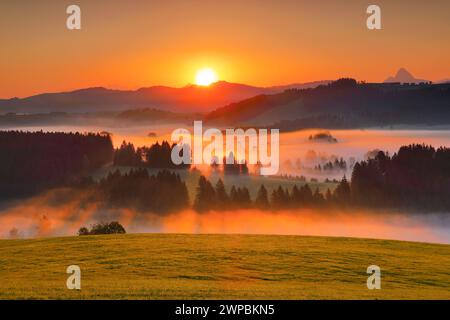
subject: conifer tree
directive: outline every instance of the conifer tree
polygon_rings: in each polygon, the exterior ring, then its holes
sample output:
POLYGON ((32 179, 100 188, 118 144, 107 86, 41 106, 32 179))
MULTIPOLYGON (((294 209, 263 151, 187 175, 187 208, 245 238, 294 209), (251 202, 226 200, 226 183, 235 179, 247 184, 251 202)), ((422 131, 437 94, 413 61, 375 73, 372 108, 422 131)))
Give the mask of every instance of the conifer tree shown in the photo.
POLYGON ((216 194, 214 189, 210 182, 202 175, 199 179, 199 183, 198 184, 196 197, 194 203, 194 208, 199 211, 204 211, 212 209, 216 203, 216 194))
POLYGON ((222 180, 223 179, 219 179, 216 184, 215 187, 215 192, 216 196, 217 204, 219 207, 224 207, 228 205, 229 200, 230 200, 225 188, 225 186, 222 180))
POLYGON ((259 189, 257 193, 257 196, 255 202, 256 207, 260 208, 261 209, 266 209, 270 206, 268 197, 268 193, 267 190, 263 184, 262 184, 259 189))

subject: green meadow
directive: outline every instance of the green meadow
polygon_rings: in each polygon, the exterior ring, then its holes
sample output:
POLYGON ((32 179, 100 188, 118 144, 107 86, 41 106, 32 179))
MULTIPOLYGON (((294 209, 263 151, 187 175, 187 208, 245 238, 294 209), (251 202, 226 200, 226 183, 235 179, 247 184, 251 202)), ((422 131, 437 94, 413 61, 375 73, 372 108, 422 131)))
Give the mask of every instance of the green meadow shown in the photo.
POLYGON ((0 299, 450 299, 450 245, 348 238, 288 236, 241 235, 130 234, 121 235, 70 237, 21 240, 0 240, 0 299), (79 265, 81 269, 81 290, 68 290, 66 286, 66 268, 70 265, 79 265), (367 266, 374 264, 381 267, 381 290, 367 290, 367 266))

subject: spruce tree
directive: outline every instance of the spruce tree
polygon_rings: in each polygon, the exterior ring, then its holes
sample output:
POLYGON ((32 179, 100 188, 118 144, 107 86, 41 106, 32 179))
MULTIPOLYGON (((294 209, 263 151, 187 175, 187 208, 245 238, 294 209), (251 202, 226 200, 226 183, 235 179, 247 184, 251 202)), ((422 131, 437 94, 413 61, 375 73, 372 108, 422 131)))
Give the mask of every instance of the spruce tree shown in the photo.
POLYGON ((262 184, 259 189, 257 193, 257 196, 255 202, 256 207, 260 208, 261 209, 265 209, 269 208, 270 204, 269 203, 268 194, 267 190, 263 184, 262 184))

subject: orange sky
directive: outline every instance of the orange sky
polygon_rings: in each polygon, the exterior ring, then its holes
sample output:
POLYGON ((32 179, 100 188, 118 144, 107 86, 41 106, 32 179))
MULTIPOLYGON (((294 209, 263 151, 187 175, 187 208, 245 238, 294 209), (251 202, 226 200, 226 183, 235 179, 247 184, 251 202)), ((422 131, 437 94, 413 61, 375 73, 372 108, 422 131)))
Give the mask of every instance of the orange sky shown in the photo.
POLYGON ((216 70, 220 78, 228 81, 264 86, 328 79, 349 76, 368 81, 382 81, 401 67, 405 67, 417 77, 435 81, 450 77, 450 0, 418 1, 333 1, 268 0, 222 1, 184 0, 150 1, 133 0, 123 1, 101 0, 58 1, 46 0, 2 0, 0 4, 0 98, 21 97, 43 92, 60 91, 92 86, 104 86, 112 88, 129 89, 160 84, 174 86, 183 86, 194 81, 195 71, 203 67, 210 67, 216 70), (70 4, 79 4, 82 10, 82 31, 70 31, 65 28, 66 8, 70 4), (373 3, 381 5, 383 31, 369 31, 365 25, 367 6, 373 3))

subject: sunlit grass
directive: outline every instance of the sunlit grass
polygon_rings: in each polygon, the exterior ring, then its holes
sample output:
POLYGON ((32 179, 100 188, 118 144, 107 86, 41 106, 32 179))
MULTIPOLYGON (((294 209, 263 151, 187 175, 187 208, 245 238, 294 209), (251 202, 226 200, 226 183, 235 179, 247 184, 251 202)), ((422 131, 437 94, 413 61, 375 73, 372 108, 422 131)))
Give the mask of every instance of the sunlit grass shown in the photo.
POLYGON ((28 240, 0 240, 0 299, 341 299, 450 299, 450 245, 442 245, 394 241, 341 238, 288 236, 220 235, 129 234, 131 235, 71 237, 28 240), (82 291, 71 291, 66 288, 66 267, 73 264, 80 265, 82 272, 82 291), (368 290, 366 286, 366 268, 374 263, 382 268, 382 290, 368 290))

